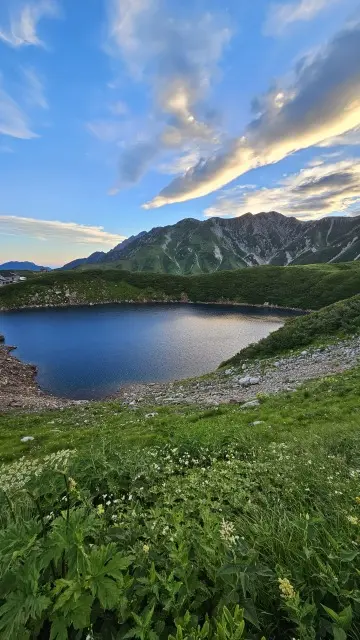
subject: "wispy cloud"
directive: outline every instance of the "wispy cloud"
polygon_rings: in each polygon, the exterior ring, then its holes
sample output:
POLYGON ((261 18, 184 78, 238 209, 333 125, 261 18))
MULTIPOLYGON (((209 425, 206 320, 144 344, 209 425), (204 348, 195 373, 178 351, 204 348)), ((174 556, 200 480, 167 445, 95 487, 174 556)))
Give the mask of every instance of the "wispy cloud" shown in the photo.
POLYGON ((120 121, 113 119, 106 119, 104 118, 87 123, 86 127, 91 133, 95 137, 99 140, 103 142, 118 142, 121 138, 123 134, 124 130, 124 126, 120 121))
POLYGON ((108 232, 101 226, 93 226, 83 225, 73 222, 66 222, 43 220, 31 218, 6 215, 0 215, 0 234, 6 234, 26 237, 46 241, 54 240, 60 242, 75 244, 96 245, 99 249, 104 248, 110 248, 125 239, 125 236, 108 232))
POLYGON ((48 109, 48 104, 47 99, 45 94, 45 90, 43 81, 38 74, 35 69, 31 67, 23 68, 23 72, 25 81, 24 93, 26 98, 27 103, 31 106, 38 107, 44 109, 48 109))
POLYGON ((160 172, 165 174, 172 175, 176 175, 185 173, 188 169, 199 161, 200 157, 199 150, 195 147, 194 147, 160 164, 157 168, 160 172))
POLYGON ((267 35, 278 35, 284 33, 289 26, 296 22, 303 22, 312 20, 321 12, 337 2, 342 0, 297 0, 296 2, 280 3, 271 3, 264 27, 264 33, 267 35))
POLYGON ((44 46, 44 42, 40 38, 38 34, 38 25, 41 20, 47 18, 55 18, 59 16, 59 7, 56 0, 34 0, 27 2, 22 2, 19 0, 4 0, 3 10, 7 8, 8 18, 8 24, 5 26, 0 26, 0 40, 9 45, 15 47, 20 47, 25 45, 44 46))
MULTIPOLYGON (((180 10, 175 17, 169 9, 167 0, 108 0, 109 12, 107 50, 113 57, 120 57, 125 63, 132 78, 137 82, 141 82, 151 89, 152 99, 151 130, 143 131, 133 144, 127 145, 119 164, 119 188, 128 185, 130 176, 126 168, 126 160, 129 156, 145 169, 158 155, 172 149, 184 151, 190 142, 197 141, 200 146, 207 149, 218 142, 219 137, 203 106, 217 72, 218 62, 231 34, 223 16, 216 16, 209 13, 198 15, 194 12, 190 17, 182 18, 180 10)), ((142 174, 138 171, 131 174, 138 179, 142 174)))
POLYGON ((258 117, 249 124, 242 136, 231 141, 221 152, 201 161, 182 176, 175 179, 152 200, 144 208, 154 208, 203 196, 220 188, 251 169, 276 162, 299 150, 318 145, 326 140, 340 135, 360 125, 360 67, 358 63, 360 55, 360 23, 353 23, 337 34, 327 46, 315 54, 303 59, 294 70, 294 79, 291 85, 275 92, 272 88, 266 99, 258 101, 261 108, 258 117))
POLYGON ((1 86, 1 77, 0 80, 0 134, 21 139, 30 139, 38 137, 31 129, 28 117, 19 105, 1 86))
POLYGON ((205 210, 205 216, 240 216, 249 211, 255 213, 272 210, 276 210, 286 215, 294 215, 299 218, 306 219, 316 218, 336 212, 351 215, 354 207, 358 207, 360 200, 360 160, 350 159, 330 164, 320 163, 320 158, 315 166, 309 166, 298 173, 284 178, 274 188, 262 188, 238 190, 227 189, 219 196, 214 205, 205 210))

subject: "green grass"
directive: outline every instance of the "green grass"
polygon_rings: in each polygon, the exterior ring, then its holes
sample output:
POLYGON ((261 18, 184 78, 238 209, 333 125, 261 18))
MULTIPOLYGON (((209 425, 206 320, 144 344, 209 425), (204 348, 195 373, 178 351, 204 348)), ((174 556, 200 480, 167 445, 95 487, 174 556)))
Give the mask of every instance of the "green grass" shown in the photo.
POLYGON ((192 407, 161 408, 155 418, 144 418, 149 409, 123 409, 116 403, 95 403, 85 407, 29 415, 13 413, 1 416, 0 448, 3 464, 1 482, 0 516, 2 527, 0 534, 0 638, 47 638, 67 639, 139 637, 147 640, 254 639, 281 640, 358 639, 360 635, 360 485, 359 391, 360 373, 359 369, 309 383, 294 393, 262 398, 259 408, 245 410, 232 405, 201 411, 192 407), (35 440, 25 445, 19 440, 24 435, 32 435, 35 440), (74 450, 68 457, 60 457, 61 449, 74 450), (10 463, 25 454, 24 461, 10 463))
POLYGON ((231 301, 246 304, 261 304, 268 303, 280 306, 307 309, 319 309, 324 306, 360 293, 360 262, 339 264, 327 264, 283 267, 263 266, 237 270, 190 276, 180 276, 151 273, 133 273, 114 269, 78 271, 59 271, 42 274, 23 283, 0 288, 0 308, 7 309, 33 305, 37 306, 88 303, 131 300, 136 301, 156 300, 161 301, 176 300, 187 300, 195 302, 231 301))
POLYGON ((315 344, 322 344, 340 338, 348 337, 358 333, 360 329, 360 295, 335 303, 309 315, 288 319, 282 327, 265 338, 243 349, 233 357, 224 362, 221 366, 238 365, 247 359, 258 358, 264 358, 278 355, 291 350, 295 350, 315 344))

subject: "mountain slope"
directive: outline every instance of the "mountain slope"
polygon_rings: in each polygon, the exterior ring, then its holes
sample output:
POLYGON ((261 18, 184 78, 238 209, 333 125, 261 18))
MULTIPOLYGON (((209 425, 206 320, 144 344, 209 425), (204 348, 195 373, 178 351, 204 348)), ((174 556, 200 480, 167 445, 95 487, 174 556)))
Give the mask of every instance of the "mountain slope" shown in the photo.
POLYGON ((0 265, 0 270, 22 270, 37 271, 41 271, 49 268, 47 267, 39 266, 32 262, 24 261, 10 261, 0 265))
MULTIPOLYGON (((270 264, 280 266, 286 266, 292 264, 304 264, 353 261, 360 258, 360 218, 333 217, 312 221, 301 221, 293 217, 288 217, 276 212, 253 214, 249 213, 232 219, 213 218, 203 221, 192 219, 185 219, 174 225, 159 227, 129 238, 102 257, 98 262, 98 266, 124 269, 134 271, 163 272, 173 274, 193 274, 235 269, 250 266, 270 264)), ((83 268, 92 263, 86 260, 81 262, 83 268)))
POLYGON ((91 265, 99 263, 107 253, 100 251, 92 253, 88 258, 82 258, 76 259, 64 265, 61 269, 67 270, 76 268, 82 266, 83 264, 87 264, 91 265))

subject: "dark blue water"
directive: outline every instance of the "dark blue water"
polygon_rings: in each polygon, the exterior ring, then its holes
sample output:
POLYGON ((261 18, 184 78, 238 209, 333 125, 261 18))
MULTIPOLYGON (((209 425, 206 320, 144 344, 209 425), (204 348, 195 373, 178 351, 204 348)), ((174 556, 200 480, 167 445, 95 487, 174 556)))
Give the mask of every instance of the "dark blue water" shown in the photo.
POLYGON ((55 309, 38 309, 4 313, 0 314, 0 333, 5 334, 6 343, 18 346, 15 355, 25 361, 35 364, 38 368, 38 382, 43 389, 56 395, 79 399, 99 399, 116 392, 125 382, 165 381, 199 375, 215 369, 222 361, 231 356, 245 346, 264 337, 281 326, 287 314, 280 312, 270 312, 265 309, 250 309, 212 305, 141 305, 131 304, 55 309))

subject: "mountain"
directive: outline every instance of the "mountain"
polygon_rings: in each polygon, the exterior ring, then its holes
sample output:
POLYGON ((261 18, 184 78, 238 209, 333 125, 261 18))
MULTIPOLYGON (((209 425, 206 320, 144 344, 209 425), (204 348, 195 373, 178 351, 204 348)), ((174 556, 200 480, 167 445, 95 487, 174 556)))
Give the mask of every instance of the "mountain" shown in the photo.
MULTIPOLYGON (((360 259, 360 217, 329 217, 311 221, 303 221, 274 212, 254 214, 249 213, 232 219, 212 218, 204 221, 188 218, 170 226, 154 228, 150 231, 129 238, 101 257, 97 263, 99 267, 110 267, 136 271, 162 272, 176 274, 186 274, 205 273, 221 270, 230 270, 243 267, 268 264, 279 265, 342 262, 360 259)), ((81 268, 93 263, 91 257, 81 261, 81 268)))
POLYGON ((87 264, 92 265, 101 262, 102 258, 106 256, 106 253, 101 251, 92 253, 88 258, 82 258, 76 259, 64 265, 61 269, 67 270, 76 268, 82 265, 87 264))
POLYGON ((0 265, 0 270, 20 270, 37 271, 50 270, 50 268, 37 265, 35 263, 26 261, 10 261, 0 265))

